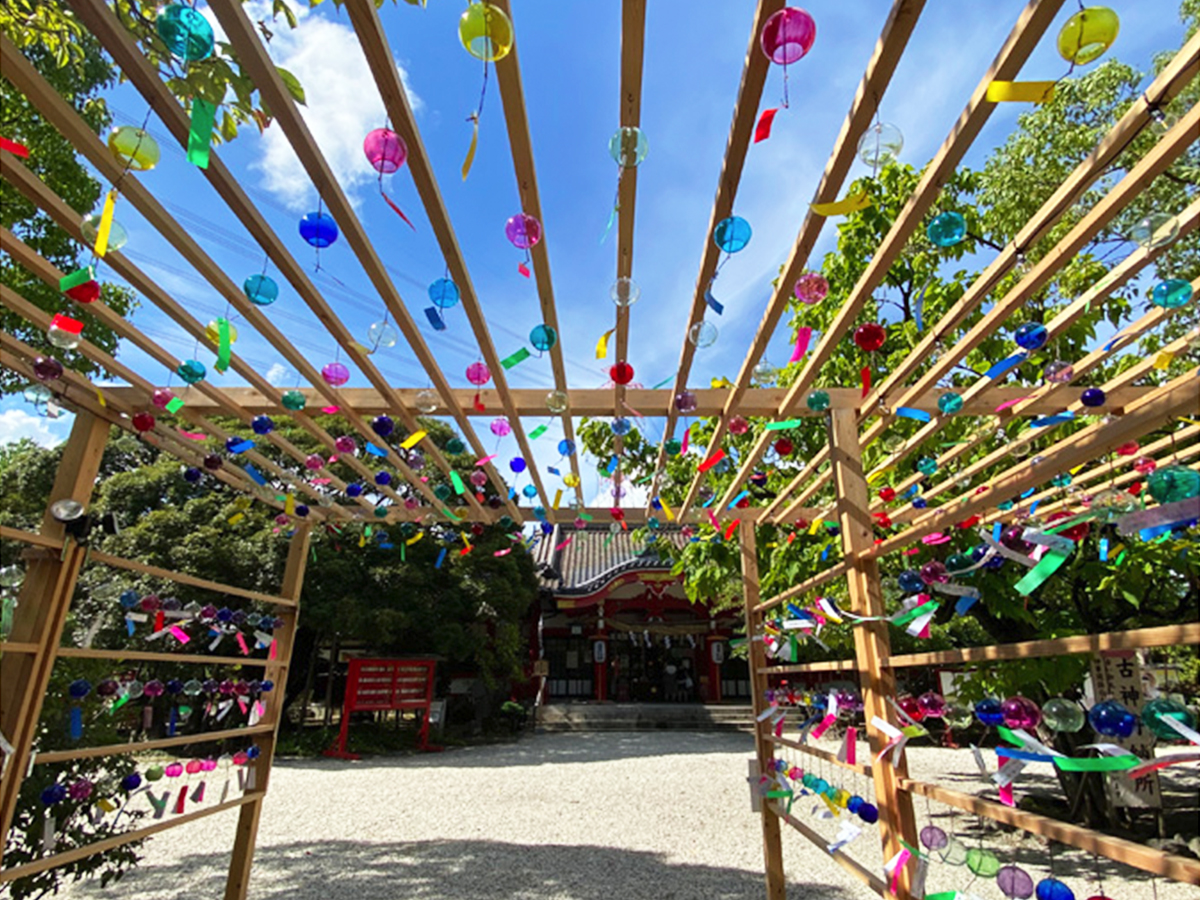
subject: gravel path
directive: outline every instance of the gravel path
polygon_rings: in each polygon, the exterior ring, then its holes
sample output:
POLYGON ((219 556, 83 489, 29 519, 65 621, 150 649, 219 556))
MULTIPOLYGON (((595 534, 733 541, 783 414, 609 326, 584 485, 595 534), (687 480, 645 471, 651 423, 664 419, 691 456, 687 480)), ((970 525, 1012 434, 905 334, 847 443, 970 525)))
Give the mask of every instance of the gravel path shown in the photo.
MULTIPOLYGON (((674 900, 763 898, 760 820, 750 812, 745 778, 753 741, 746 734, 659 732, 539 735, 514 744, 451 750, 442 754, 345 762, 320 760, 277 762, 263 818, 250 893, 257 900, 492 900, 505 897, 517 900, 674 900)), ((119 897, 152 900, 196 900, 221 896, 237 813, 225 813, 168 831, 146 844, 144 864, 106 891, 85 882, 59 894, 71 898, 119 897)), ((785 827, 784 854, 790 897, 865 900, 874 897, 819 849, 785 827)), ((910 751, 915 774, 972 772, 970 752, 915 748, 910 751)), ((1045 853, 1035 841, 1013 842, 1010 836, 994 835, 1003 860, 1018 860, 1036 879, 1045 876, 1045 853)), ((1150 881, 1129 870, 1105 869, 1105 888, 1118 900, 1152 900, 1150 881)), ((1081 899, 1093 895, 1092 862, 1058 855, 1055 868, 1081 899)), ((930 872, 929 891, 967 887, 967 870, 937 865, 930 872)), ((850 851, 866 865, 879 866, 877 830, 869 826, 850 851)), ((1195 888, 1158 882, 1158 900, 1195 900, 1195 888)), ((823 834, 834 835, 838 823, 818 820, 798 802, 793 812, 823 834)), ((982 900, 1004 900, 993 882, 977 882, 968 889, 982 900)), ((921 825, 929 814, 918 804, 921 825)))

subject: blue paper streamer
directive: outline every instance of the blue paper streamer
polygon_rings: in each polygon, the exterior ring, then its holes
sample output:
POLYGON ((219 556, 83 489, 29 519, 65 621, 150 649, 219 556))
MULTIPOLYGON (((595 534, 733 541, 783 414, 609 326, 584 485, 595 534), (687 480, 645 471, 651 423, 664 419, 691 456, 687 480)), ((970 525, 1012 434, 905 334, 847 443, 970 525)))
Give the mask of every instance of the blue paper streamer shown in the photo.
POLYGON ((607 473, 611 475, 615 472, 619 464, 619 457, 613 454, 606 468, 607 473))
POLYGON ((1033 515, 1037 508, 1040 504, 1041 500, 1035 500, 1031 505, 1030 510, 1030 515, 1033 515))
POLYGON ((1020 495, 1020 499, 1025 499, 1031 496, 1035 493, 1036 488, 1031 488, 1021 494, 1020 495))
POLYGON ((265 477, 251 464, 245 464, 244 470, 248 477, 260 486, 265 486, 267 482, 265 477))
POLYGON ((899 407, 894 411, 896 416, 912 419, 925 423, 931 422, 932 418, 931 414, 922 410, 906 407, 899 407))
POLYGON ((1027 355, 1022 352, 1014 354, 995 364, 985 372, 985 378, 994 379, 1001 377, 1009 371, 1027 360, 1027 355))
POLYGON ((1030 427, 1035 428, 1041 428, 1054 426, 1068 422, 1073 421, 1075 417, 1074 413, 1070 411, 1065 411, 1062 413, 1035 419, 1030 423, 1030 427))
POLYGON ((425 314, 431 325, 435 330, 440 331, 446 330, 446 325, 440 313, 436 307, 431 306, 424 309, 425 314))
POLYGON ((705 300, 708 306, 718 315, 722 315, 725 307, 714 297, 710 289, 705 291, 705 300))
POLYGON ((1109 541, 1106 537, 1099 540, 1099 558, 1101 562, 1107 562, 1109 555, 1109 541))
POLYGON ((254 447, 254 441, 247 439, 242 439, 236 443, 227 447, 228 452, 236 454, 245 452, 254 447))
POLYGON ((999 542, 1002 532, 1002 524, 999 522, 994 522, 992 530, 992 540, 999 542))
POLYGON ((749 495, 749 490, 747 489, 739 493, 726 508, 731 509, 735 508, 738 503, 749 495))
POLYGON ((373 443, 367 442, 365 446, 366 452, 377 457, 387 457, 387 450, 374 445, 373 443))
POLYGON ((444 561, 447 554, 447 547, 442 547, 437 558, 435 565, 436 570, 442 567, 444 561))
POLYGON ((913 309, 914 320, 918 333, 924 330, 923 317, 923 306, 926 293, 929 283, 928 279, 920 290, 913 303, 912 309, 913 309))
POLYGON ((714 502, 716 498, 715 494, 707 500, 703 505, 702 503, 702 508, 707 508, 711 506, 714 502))
POLYGON ((556 468, 552 467, 547 467, 547 471, 552 474, 557 476, 560 475, 560 471, 556 468))
POLYGON ((963 615, 980 599, 978 595, 974 594, 961 596, 955 604, 955 614, 959 616, 963 615))

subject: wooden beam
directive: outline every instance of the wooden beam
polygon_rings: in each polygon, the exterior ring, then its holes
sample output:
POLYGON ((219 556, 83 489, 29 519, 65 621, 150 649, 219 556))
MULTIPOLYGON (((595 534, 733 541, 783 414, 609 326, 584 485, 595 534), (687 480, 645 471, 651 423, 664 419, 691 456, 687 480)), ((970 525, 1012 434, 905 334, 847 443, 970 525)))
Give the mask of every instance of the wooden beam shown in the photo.
MULTIPOLYGON (((771 744, 767 739, 769 723, 759 718, 766 707, 766 692, 770 684, 762 671, 766 662, 764 645, 761 640, 749 640, 751 695, 758 771, 763 774, 768 773, 774 755, 771 744)), ((746 635, 750 637, 762 634, 762 614, 755 611, 759 604, 759 579, 755 523, 744 519, 738 528, 745 613, 746 635)), ((779 814, 765 799, 761 804, 761 821, 763 837, 766 890, 768 900, 786 900, 786 882, 783 867, 779 814)))
MULTIPOLYGON (((801 753, 818 758, 832 765, 849 770, 868 777, 872 775, 872 764, 849 763, 838 759, 836 754, 813 745, 771 735, 767 735, 766 740, 774 745, 783 746, 801 753)), ((776 670, 768 666, 765 671, 768 676, 776 674, 776 670)))
MULTIPOLYGON (((830 854, 832 860, 881 897, 889 896, 887 883, 871 870, 842 852, 830 854)), ((776 804, 771 804, 776 814, 794 829, 816 846, 828 852, 829 839, 813 829, 803 822, 785 811, 776 804)))
MULTIPOLYGON (((776 414, 784 416, 801 405, 798 401, 810 391, 820 370, 839 348, 843 339, 918 227, 991 115, 996 105, 985 98, 992 80, 1013 80, 1055 17, 1064 0, 1031 0, 1019 17, 1004 45, 972 94, 971 99, 932 161, 924 169, 921 179, 848 297, 840 302, 837 315, 817 347, 811 353, 776 414)), ((797 265, 794 257, 786 267, 768 309, 768 313, 746 359, 727 408, 726 418, 736 409, 739 391, 744 389, 781 316, 791 302, 793 286, 807 258, 807 252, 797 265)), ((770 443, 764 435, 745 458, 726 494, 730 497, 738 491, 770 443)), ((841 150, 852 160, 856 151, 856 142, 846 141, 841 150)), ((713 443, 718 443, 724 432, 719 424, 713 443)), ((869 109, 872 116, 878 108, 877 100, 869 109)))
POLYGON ((67 750, 38 753, 34 762, 38 765, 148 752, 156 752, 172 747, 230 740, 241 740, 272 730, 272 725, 245 726, 219 731, 182 735, 173 737, 90 747, 74 747, 67 750))

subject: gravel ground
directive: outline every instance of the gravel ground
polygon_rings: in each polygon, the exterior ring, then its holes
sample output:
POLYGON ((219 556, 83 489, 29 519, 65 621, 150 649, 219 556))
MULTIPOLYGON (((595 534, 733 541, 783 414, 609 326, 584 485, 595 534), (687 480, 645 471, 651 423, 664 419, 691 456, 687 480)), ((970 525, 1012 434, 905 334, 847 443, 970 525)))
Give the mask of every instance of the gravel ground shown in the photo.
MULTIPOLYGON (((492 900, 499 897, 520 900, 677 900, 764 897, 759 818, 750 812, 745 776, 753 742, 746 734, 658 732, 538 735, 514 744, 451 750, 442 754, 345 762, 329 760, 278 761, 263 816, 250 896, 299 900, 492 900)), ((60 896, 188 900, 221 897, 236 817, 231 811, 167 831, 146 844, 144 864, 106 891, 86 882, 67 889, 60 896)), ((785 828, 784 856, 789 898, 866 900, 875 896, 804 838, 785 828)), ((1098 870, 1110 895, 1120 900, 1153 900, 1153 884, 1139 873, 1056 852, 1055 872, 1072 886, 1080 900, 1098 892, 1092 879, 1098 870)), ((915 776, 938 776, 961 790, 976 774, 969 752, 915 747, 908 751, 915 776)), ((986 838, 1006 862, 1019 862, 1037 879, 1047 874, 1046 852, 1036 841, 992 833, 986 838)), ((966 869, 933 864, 928 890, 966 889, 983 900, 1004 900, 993 881, 972 883, 966 869)), ((867 866, 880 866, 876 827, 868 827, 849 851, 867 866)), ((1157 881, 1157 900, 1196 900, 1196 888, 1157 881)), ((810 805, 798 802, 792 812, 824 835, 834 835, 838 823, 813 817, 810 805)), ((951 827, 945 808, 918 801, 918 819, 951 827)), ((965 838, 972 828, 966 815, 955 818, 954 829, 965 838)))

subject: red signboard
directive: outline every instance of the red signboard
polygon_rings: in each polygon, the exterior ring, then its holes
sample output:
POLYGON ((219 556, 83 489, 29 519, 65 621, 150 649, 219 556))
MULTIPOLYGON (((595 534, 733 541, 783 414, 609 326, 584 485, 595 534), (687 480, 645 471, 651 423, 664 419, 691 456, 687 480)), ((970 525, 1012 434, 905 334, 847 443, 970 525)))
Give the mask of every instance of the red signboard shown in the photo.
POLYGON ((339 737, 336 745, 324 752, 326 756, 357 760, 359 756, 348 751, 347 744, 350 720, 353 713, 362 711, 423 710, 418 736, 418 748, 425 751, 435 751, 443 748, 429 745, 428 738, 436 661, 421 659, 399 660, 376 659, 350 659, 339 737))

